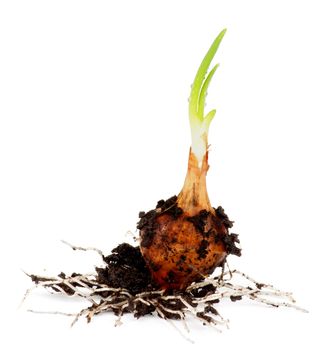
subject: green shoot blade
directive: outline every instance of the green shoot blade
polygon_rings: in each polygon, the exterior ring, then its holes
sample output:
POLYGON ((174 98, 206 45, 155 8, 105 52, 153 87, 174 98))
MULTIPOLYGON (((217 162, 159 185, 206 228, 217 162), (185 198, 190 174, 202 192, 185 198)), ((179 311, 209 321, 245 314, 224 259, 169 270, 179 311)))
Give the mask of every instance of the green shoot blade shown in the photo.
POLYGON ((216 64, 213 68, 209 73, 206 79, 203 84, 199 95, 198 108, 197 113, 199 117, 203 118, 204 114, 205 101, 207 93, 208 88, 212 78, 219 65, 220 64, 216 64))
POLYGON ((216 110, 211 110, 204 118, 204 122, 203 122, 205 126, 205 128, 208 132, 209 129, 209 126, 216 113, 216 110))
POLYGON ((190 95, 189 100, 189 114, 191 119, 197 118, 202 121, 204 115, 199 115, 198 112, 199 108, 198 107, 201 89, 209 67, 215 54, 216 53, 221 42, 225 34, 226 30, 225 28, 223 31, 221 31, 212 44, 202 61, 195 76, 190 95))

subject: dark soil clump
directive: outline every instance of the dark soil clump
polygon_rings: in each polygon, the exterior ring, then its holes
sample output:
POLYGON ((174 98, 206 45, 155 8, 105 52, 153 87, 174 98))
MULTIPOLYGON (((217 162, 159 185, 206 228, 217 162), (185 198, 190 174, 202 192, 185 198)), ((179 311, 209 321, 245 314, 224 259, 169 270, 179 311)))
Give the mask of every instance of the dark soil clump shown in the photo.
POLYGON ((209 216, 209 212, 206 210, 201 210, 198 215, 188 218, 188 221, 192 222, 197 230, 202 234, 205 234, 204 227, 205 229, 206 221, 207 217, 209 216))
POLYGON ((142 256, 139 247, 134 247, 126 243, 122 243, 111 251, 113 253, 103 258, 107 266, 103 268, 96 268, 97 274, 97 282, 116 288, 120 288, 127 289, 130 293, 134 295, 141 292, 148 291, 153 289, 151 277, 150 273, 142 256))
POLYGON ((177 196, 175 195, 170 198, 166 200, 160 200, 158 201, 155 209, 147 212, 147 213, 143 211, 139 212, 139 216, 140 220, 137 224, 137 229, 143 230, 142 237, 141 245, 147 248, 151 246, 155 233, 157 226, 156 218, 160 215, 164 214, 169 214, 176 220, 183 212, 183 210, 177 206, 177 196))
POLYGON ((224 210, 220 205, 216 210, 214 207, 216 214, 216 216, 221 219, 224 225, 228 228, 232 228, 234 223, 234 221, 231 221, 228 216, 224 211, 224 210))

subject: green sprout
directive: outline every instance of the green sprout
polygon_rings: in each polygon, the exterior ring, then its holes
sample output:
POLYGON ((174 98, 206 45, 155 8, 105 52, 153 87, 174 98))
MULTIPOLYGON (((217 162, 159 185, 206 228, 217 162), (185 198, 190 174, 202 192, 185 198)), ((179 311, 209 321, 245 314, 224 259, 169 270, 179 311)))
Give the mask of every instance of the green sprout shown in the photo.
POLYGON ((213 59, 226 32, 226 28, 219 33, 219 34, 214 41, 203 59, 199 67, 193 82, 189 100, 189 118, 192 137, 192 150, 200 164, 208 148, 207 139, 210 124, 216 113, 215 109, 211 110, 204 116, 205 101, 209 85, 219 65, 217 64, 207 73, 213 59))

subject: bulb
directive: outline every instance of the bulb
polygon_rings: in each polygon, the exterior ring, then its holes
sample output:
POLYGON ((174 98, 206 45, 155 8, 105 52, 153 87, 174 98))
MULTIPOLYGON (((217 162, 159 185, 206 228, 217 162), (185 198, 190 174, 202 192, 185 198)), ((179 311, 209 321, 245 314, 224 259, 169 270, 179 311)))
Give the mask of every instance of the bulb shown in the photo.
POLYGON ((198 165, 198 161, 196 156, 190 151, 187 176, 182 190, 178 196, 174 196, 166 201, 161 200, 157 204, 156 208, 146 213, 142 212, 139 214, 140 220, 137 227, 140 231, 140 249, 155 282, 163 289, 184 289, 193 282, 200 280, 209 275, 224 262, 228 254, 240 255, 240 249, 236 247, 234 243, 239 242, 237 235, 228 233, 233 223, 229 219, 221 207, 215 209, 211 207, 208 197, 205 184, 205 178, 208 167, 207 162, 207 153, 203 160, 201 169, 198 165))

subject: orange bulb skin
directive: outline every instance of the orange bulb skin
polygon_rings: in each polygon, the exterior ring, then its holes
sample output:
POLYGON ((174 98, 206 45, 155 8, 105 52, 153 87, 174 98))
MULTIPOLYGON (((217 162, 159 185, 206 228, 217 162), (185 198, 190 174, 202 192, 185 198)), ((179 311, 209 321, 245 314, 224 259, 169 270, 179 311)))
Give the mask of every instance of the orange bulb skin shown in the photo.
POLYGON ((141 212, 139 216, 138 228, 140 232, 140 249, 144 259, 151 273, 153 282, 165 290, 183 290, 193 282, 198 281, 211 274, 215 268, 223 264, 228 254, 240 255, 240 249, 234 245, 239 242, 237 234, 229 234, 229 228, 233 225, 221 207, 210 211, 202 210, 192 216, 184 212, 177 204, 177 197, 175 196, 165 201, 159 201, 157 207, 147 213, 141 212))
POLYGON ((190 217, 183 214, 176 218, 168 214, 157 215, 154 223, 155 229, 152 233, 152 238, 150 243, 146 238, 148 234, 145 229, 140 231, 140 249, 155 282, 164 289, 180 290, 185 288, 193 282, 201 279, 211 274, 224 260, 227 254, 224 242, 224 237, 228 234, 228 230, 224 225, 216 216, 209 214, 204 221, 204 229, 202 233, 190 219, 190 217))

